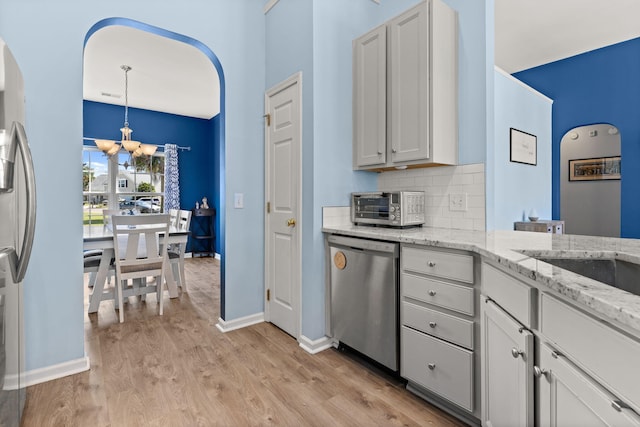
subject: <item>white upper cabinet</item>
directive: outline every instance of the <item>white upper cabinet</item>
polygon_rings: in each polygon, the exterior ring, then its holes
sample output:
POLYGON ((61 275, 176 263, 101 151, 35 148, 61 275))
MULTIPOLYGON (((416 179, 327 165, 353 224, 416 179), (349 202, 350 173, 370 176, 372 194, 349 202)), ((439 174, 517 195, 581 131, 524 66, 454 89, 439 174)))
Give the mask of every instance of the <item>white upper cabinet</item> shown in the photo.
POLYGON ((457 146, 457 14, 440 0, 431 0, 423 2, 354 41, 353 46, 353 88, 354 169, 382 170, 399 166, 446 165, 456 164, 458 155, 457 146))
POLYGON ((386 24, 353 41, 353 135, 354 157, 358 166, 382 165, 386 162, 386 82, 387 78, 386 67, 386 52, 387 48, 386 35, 386 24))
POLYGON ((390 21, 389 26, 389 99, 388 107, 389 129, 389 145, 392 163, 425 159, 429 158, 429 100, 429 18, 427 3, 418 6, 390 21))

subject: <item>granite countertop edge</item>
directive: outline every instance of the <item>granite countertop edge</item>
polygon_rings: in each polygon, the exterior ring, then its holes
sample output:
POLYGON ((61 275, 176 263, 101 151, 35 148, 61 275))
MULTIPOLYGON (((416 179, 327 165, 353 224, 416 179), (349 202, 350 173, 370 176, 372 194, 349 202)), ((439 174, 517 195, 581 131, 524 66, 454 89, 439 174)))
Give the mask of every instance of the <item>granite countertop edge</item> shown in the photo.
POLYGON ((504 230, 487 232, 444 229, 428 227, 402 229, 349 225, 323 227, 322 232, 329 234, 334 234, 468 251, 473 252, 502 266, 512 272, 525 277, 597 313, 606 320, 612 320, 631 329, 640 338, 640 297, 538 260, 535 256, 551 255, 558 257, 583 258, 615 258, 640 264, 640 240, 590 236, 566 235, 504 230))

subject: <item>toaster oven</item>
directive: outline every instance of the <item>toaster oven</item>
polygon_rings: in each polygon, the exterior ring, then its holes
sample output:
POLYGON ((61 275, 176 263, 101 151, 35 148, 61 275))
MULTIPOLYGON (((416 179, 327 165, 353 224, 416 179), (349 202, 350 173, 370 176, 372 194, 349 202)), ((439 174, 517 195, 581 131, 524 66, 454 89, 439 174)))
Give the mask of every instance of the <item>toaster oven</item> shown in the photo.
POLYGON ((421 226, 425 221, 425 196, 424 192, 418 191, 391 191, 389 192, 370 192, 352 193, 351 198, 351 219, 354 224, 377 225, 396 227, 421 226))

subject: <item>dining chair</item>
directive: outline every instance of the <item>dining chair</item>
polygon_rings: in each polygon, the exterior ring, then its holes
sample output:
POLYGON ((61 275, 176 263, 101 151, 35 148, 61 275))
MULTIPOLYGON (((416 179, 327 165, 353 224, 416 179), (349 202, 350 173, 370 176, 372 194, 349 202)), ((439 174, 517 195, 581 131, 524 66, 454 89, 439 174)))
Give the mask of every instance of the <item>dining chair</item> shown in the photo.
MULTIPOLYGON (((93 287, 95 282, 97 271, 103 251, 101 249, 87 250, 83 253, 84 263, 84 273, 90 273, 88 284, 89 287, 93 287)), ((104 232, 110 232, 111 216, 120 214, 121 210, 115 210, 103 209, 103 224, 104 232)), ((109 284, 110 282, 112 273, 115 272, 111 265, 110 268, 108 278, 109 284)))
POLYGON ((123 284, 130 279, 144 280, 146 285, 137 289, 133 287, 127 296, 146 293, 155 290, 159 306, 159 314, 163 316, 163 300, 164 270, 167 257, 166 245, 159 245, 159 233, 168 236, 169 232, 169 214, 151 214, 147 215, 112 215, 112 224, 114 240, 116 274, 115 289, 120 322, 124 322, 123 298, 125 291, 123 284), (147 286, 146 281, 147 277, 155 277, 155 286, 147 286))
POLYGON ((178 214, 179 210, 177 209, 169 209, 170 225, 171 228, 172 226, 177 228, 178 214))
MULTIPOLYGON (((183 291, 186 291, 186 280, 184 266, 184 259, 186 247, 186 241, 185 243, 175 244, 168 249, 168 255, 171 265, 173 273, 176 278, 179 285, 183 291)), ((177 216, 176 229, 179 231, 189 231, 192 211, 188 210, 179 210, 177 216)))

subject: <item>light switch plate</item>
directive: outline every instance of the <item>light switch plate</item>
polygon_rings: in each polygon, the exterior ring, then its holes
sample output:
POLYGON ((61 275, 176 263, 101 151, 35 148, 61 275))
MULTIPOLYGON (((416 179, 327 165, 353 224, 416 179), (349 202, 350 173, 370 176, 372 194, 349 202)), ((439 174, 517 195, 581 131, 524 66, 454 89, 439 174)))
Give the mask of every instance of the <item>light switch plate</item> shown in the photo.
POLYGON ((242 193, 235 193, 234 196, 234 208, 239 209, 245 208, 244 207, 244 194, 242 193))
POLYGON ((467 211, 467 193, 450 193, 450 203, 449 207, 450 211, 467 211))

